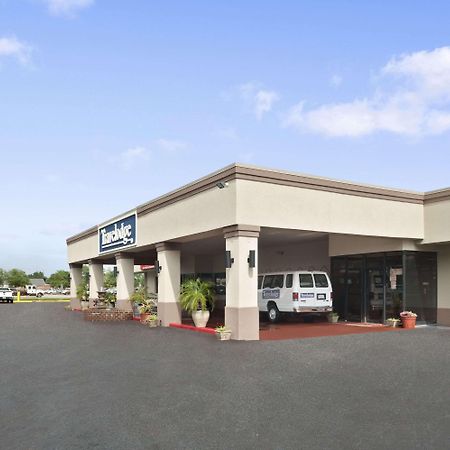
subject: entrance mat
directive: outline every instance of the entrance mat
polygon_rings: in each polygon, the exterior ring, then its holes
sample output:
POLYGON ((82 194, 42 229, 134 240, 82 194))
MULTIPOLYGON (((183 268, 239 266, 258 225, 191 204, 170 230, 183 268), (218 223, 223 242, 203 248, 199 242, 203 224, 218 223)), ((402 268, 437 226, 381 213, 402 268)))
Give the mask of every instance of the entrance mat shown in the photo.
POLYGON ((177 323, 170 323, 169 326, 172 327, 176 328, 189 330, 207 334, 214 334, 215 336, 215 330, 212 328, 204 327, 206 328, 200 328, 190 325, 181 324, 177 323))
POLYGON ((342 323, 347 326, 368 327, 386 327, 385 325, 377 323, 359 322, 348 322, 346 323, 342 323))

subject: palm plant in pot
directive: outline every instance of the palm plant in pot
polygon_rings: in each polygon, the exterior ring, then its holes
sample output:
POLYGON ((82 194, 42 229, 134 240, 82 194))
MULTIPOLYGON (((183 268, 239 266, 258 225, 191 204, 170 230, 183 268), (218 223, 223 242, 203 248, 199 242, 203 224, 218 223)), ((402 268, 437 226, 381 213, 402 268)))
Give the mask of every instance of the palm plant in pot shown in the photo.
POLYGON ((214 304, 214 291, 211 283, 203 281, 198 278, 196 279, 190 279, 183 282, 181 286, 180 295, 180 304, 184 311, 191 313, 195 326, 201 328, 205 328, 210 316, 210 310, 212 311, 214 304))
POLYGON ((77 292, 77 296, 80 301, 82 310, 88 309, 89 305, 89 289, 87 284, 80 284, 77 289, 76 294, 77 292))

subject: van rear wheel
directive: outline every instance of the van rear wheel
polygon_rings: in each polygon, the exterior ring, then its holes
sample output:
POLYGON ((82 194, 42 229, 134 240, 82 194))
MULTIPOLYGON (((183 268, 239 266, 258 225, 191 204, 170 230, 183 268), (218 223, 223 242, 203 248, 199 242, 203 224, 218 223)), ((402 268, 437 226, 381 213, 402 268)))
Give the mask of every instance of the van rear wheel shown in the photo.
POLYGON ((268 304, 268 318, 271 323, 273 323, 278 322, 278 321, 280 317, 280 313, 278 309, 276 304, 272 303, 268 304))

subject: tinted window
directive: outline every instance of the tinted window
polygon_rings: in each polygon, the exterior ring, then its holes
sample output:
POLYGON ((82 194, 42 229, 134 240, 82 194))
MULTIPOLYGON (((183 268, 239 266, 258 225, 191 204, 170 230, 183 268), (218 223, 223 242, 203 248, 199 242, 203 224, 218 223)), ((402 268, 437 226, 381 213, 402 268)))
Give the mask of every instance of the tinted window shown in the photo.
POLYGON ((284 280, 284 275, 274 275, 273 277, 272 286, 270 287, 275 288, 283 288, 284 280))
POLYGON ((328 287, 328 282, 327 278, 325 274, 314 274, 314 276, 315 286, 318 288, 324 288, 328 287))
POLYGON ((305 288, 312 288, 314 287, 313 282, 312 275, 310 274, 299 274, 299 277, 300 287, 305 288))
POLYGON ((258 289, 261 289, 262 288, 263 278, 265 278, 261 275, 259 276, 258 277, 258 289))
POLYGON ((293 274, 290 274, 286 275, 286 288, 292 288, 293 282, 293 274))
POLYGON ((263 288, 271 288, 272 282, 274 276, 272 275, 266 275, 264 278, 263 288))

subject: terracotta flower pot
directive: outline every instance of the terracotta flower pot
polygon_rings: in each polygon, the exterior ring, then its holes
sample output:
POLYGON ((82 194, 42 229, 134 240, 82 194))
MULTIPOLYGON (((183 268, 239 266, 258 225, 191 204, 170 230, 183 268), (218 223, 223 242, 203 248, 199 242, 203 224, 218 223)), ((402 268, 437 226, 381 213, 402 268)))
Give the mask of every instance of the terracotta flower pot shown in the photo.
POLYGON ((142 324, 146 323, 146 319, 152 314, 150 313, 140 313, 140 321, 142 324))
POLYGON ((411 329, 415 328, 416 324, 416 317, 401 317, 402 325, 403 328, 407 329, 411 329))

